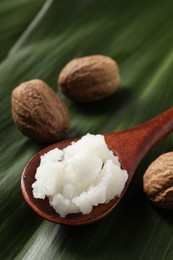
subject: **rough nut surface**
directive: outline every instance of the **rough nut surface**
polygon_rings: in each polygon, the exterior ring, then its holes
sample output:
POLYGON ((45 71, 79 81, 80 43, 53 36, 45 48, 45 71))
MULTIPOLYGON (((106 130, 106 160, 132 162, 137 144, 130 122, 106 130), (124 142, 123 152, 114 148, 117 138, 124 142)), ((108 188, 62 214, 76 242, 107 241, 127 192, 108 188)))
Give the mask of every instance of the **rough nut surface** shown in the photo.
POLYGON ((95 55, 74 59, 71 61, 64 67, 59 76, 58 83, 60 90, 69 98, 77 102, 87 102, 99 100, 109 96, 114 93, 120 84, 119 68, 117 64, 114 60, 109 57, 101 55, 95 55))
POLYGON ((159 157, 153 162, 151 164, 148 168, 143 177, 143 182, 144 190, 150 200, 159 206, 165 208, 169 209, 173 209, 173 152, 169 152, 164 154, 159 157))
POLYGON ((21 131, 23 133, 29 137, 38 141, 45 142, 52 142, 58 139, 63 136, 64 132, 68 129, 69 125, 69 114, 67 109, 65 105, 49 86, 41 80, 35 80, 28 81, 21 84, 13 90, 12 95, 12 116, 13 120, 16 125, 21 131))

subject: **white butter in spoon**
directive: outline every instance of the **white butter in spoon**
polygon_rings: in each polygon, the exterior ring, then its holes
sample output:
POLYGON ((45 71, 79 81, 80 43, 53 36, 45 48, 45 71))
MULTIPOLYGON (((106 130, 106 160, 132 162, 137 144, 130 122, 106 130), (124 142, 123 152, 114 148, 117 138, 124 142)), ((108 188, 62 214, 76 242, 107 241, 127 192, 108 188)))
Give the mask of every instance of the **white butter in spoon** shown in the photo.
POLYGON ((103 135, 95 135, 87 134, 78 141, 71 144, 62 150, 56 148, 44 154, 41 158, 40 164, 37 169, 35 177, 36 181, 32 185, 34 198, 43 199, 47 196, 50 204, 61 217, 65 217, 67 214, 76 213, 89 214, 92 210, 93 206, 97 206, 98 204, 107 203, 114 198, 120 195, 123 190, 128 177, 127 171, 121 169, 121 166, 117 156, 114 155, 112 151, 108 148, 103 135))

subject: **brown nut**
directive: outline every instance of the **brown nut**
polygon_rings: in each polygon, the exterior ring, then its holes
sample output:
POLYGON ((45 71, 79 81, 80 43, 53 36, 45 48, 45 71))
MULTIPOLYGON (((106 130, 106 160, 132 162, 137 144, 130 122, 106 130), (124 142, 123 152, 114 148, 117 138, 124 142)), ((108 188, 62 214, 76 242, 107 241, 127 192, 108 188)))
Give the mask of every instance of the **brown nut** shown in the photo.
POLYGON ((34 80, 28 81, 21 84, 13 90, 12 95, 12 117, 14 122, 19 129, 27 136, 38 141, 43 142, 52 142, 62 137, 64 133, 69 127, 69 114, 67 109, 64 103, 60 99, 48 85, 44 82, 40 80, 36 79, 34 80))
POLYGON ((157 205, 161 207, 169 209, 173 209, 173 152, 169 152, 164 154, 159 157, 153 162, 151 164, 148 168, 143 177, 143 184, 144 190, 147 195, 149 199, 157 205))
POLYGON ((87 102, 100 100, 104 98, 109 96, 114 93, 120 84, 119 68, 116 62, 111 58, 106 56, 100 55, 95 55, 91 56, 88 56, 80 58, 74 59, 67 64, 60 73, 58 81, 59 88, 66 96, 74 101, 79 102, 87 102))

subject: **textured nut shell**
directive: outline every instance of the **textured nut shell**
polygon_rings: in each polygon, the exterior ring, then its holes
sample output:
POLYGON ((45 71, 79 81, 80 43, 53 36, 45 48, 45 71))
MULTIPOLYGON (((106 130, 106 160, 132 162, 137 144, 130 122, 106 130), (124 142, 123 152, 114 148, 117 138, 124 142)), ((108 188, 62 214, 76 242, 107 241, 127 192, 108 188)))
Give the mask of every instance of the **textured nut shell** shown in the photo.
POLYGON ((169 152, 162 155, 155 160, 148 168, 143 177, 143 180, 144 190, 147 195, 149 199, 157 205, 161 207, 169 209, 173 209, 173 152, 169 152))
POLYGON ((58 84, 61 91, 69 98, 75 101, 80 102, 86 102, 99 100, 111 95, 115 92, 118 87, 120 83, 119 69, 117 64, 114 60, 109 57, 100 55, 92 55, 94 56, 89 56, 72 60, 67 64, 61 72, 59 76, 58 84))
POLYGON ((12 93, 12 117, 14 122, 21 131, 26 135, 38 141, 45 142, 52 142, 58 139, 63 136, 64 132, 68 129, 69 125, 69 114, 67 109, 65 105, 49 86, 47 86, 43 81, 39 80, 32 80, 23 83, 14 89, 12 93))

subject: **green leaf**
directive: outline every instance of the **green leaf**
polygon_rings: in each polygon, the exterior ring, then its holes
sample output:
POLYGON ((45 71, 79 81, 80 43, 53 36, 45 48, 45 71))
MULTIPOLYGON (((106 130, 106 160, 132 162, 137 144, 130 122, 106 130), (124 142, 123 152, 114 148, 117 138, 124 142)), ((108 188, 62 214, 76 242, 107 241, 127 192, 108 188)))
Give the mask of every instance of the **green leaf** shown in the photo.
POLYGON ((44 80, 57 92, 57 82, 58 74, 66 63, 73 58, 97 53, 110 56, 118 62, 121 74, 122 84, 119 90, 111 97, 94 104, 77 105, 66 98, 62 96, 70 111, 71 121, 71 126, 66 138, 80 136, 88 132, 93 133, 100 133, 111 132, 129 128, 145 121, 164 111, 172 106, 173 64, 173 18, 172 13, 173 1, 139 1, 115 1, 97 0, 86 1, 78 0, 74 1, 66 0, 62 1, 50 0, 45 1, 21 0, 2 0, 0 7, 0 16, 2 20, 0 24, 1 41, 0 52, 0 138, 1 142, 0 149, 1 158, 0 169, 0 259, 81 259, 92 259, 145 260, 172 259, 173 251, 173 235, 172 212, 156 208, 148 200, 143 192, 142 183, 142 177, 146 168, 160 154, 173 149, 172 135, 168 137, 153 149, 140 166, 127 193, 119 207, 103 220, 98 223, 87 226, 75 228, 61 226, 42 219, 38 216, 26 205, 21 194, 20 185, 21 174, 28 160, 44 146, 29 139, 21 134, 12 121, 11 114, 11 92, 14 87, 24 81, 36 78, 44 80))
POLYGON ((22 34, 35 16, 39 10, 39 9, 44 2, 46 0, 36 0, 38 1, 30 0, 21 0, 15 1, 5 0, 1 0, 0 15, 0 22, 1 20, 0 27, 1 42, 0 49, 0 62, 8 53, 8 52, 13 45, 22 34))

